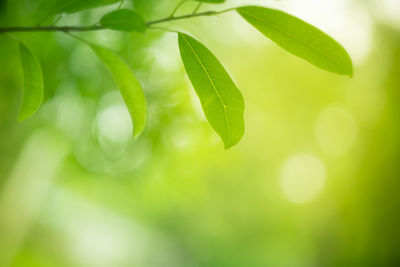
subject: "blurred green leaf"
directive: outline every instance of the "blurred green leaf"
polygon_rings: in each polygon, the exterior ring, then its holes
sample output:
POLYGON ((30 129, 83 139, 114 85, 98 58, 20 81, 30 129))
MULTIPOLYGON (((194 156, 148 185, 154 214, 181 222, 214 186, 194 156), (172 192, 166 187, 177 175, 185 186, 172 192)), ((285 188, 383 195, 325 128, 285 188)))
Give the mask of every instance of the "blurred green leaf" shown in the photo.
POLYGON ((44 89, 43 82, 42 72, 40 64, 38 60, 34 55, 25 45, 20 42, 19 46, 22 69, 23 69, 24 83, 23 98, 22 103, 18 117, 18 120, 21 121, 26 119, 33 115, 39 108, 43 100, 44 89))
POLYGON ((203 45, 191 37, 183 33, 179 33, 178 38, 181 57, 188 75, 201 102, 203 110, 208 121, 224 142, 225 150, 238 143, 244 134, 244 121, 243 117, 244 107, 244 103, 242 95, 224 68, 215 56, 203 45))
POLYGON ((57 13, 61 13, 63 12, 68 13, 72 13, 79 12, 84 10, 102 6, 110 5, 121 1, 119 0, 67 0, 62 4, 61 4, 59 9, 58 9, 57 13))
POLYGON ((124 100, 131 116, 134 128, 133 135, 135 137, 139 136, 143 131, 146 125, 147 109, 146 100, 143 91, 139 82, 130 69, 122 59, 113 52, 107 48, 91 44, 89 44, 93 50, 110 71, 116 83, 119 87, 124 100))
POLYGON ((119 9, 121 10, 116 10, 106 14, 101 18, 100 23, 103 26, 114 30, 125 31, 129 31, 127 32, 133 31, 144 32, 146 29, 146 23, 140 14, 131 10, 125 9, 119 9))
POLYGON ((332 38, 313 26, 295 17, 281 11, 272 9, 254 6, 247 6, 236 9, 240 15, 262 33, 287 51, 308 61, 312 64, 320 68, 336 73, 352 76, 353 72, 352 62, 350 57, 343 47, 332 38))

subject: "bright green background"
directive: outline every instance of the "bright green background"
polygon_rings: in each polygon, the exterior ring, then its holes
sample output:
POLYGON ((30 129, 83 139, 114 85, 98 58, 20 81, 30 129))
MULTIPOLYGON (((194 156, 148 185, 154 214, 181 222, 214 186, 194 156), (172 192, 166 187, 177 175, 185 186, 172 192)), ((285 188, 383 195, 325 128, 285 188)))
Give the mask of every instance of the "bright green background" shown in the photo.
MULTIPOLYGON (((235 14, 176 22, 170 28, 185 30, 203 42, 218 58, 230 73, 245 98, 245 135, 238 145, 226 151, 221 141, 205 120, 198 100, 185 74, 180 58, 175 34, 152 30, 143 34, 106 31, 81 34, 83 38, 116 50, 127 62, 143 85, 149 106, 147 129, 137 141, 130 140, 131 126, 130 118, 111 75, 88 47, 63 33, 16 33, 37 55, 42 65, 45 85, 45 101, 40 111, 32 118, 20 123, 16 122, 22 93, 22 72, 19 61, 17 43, 6 36, 0 37, 0 266, 42 267, 53 266, 270 266, 274 267, 347 266, 396 266, 400 265, 399 232, 400 84, 400 27, 389 1, 363 1, 329 0, 325 6, 309 0, 300 5, 294 1, 280 1, 273 5, 301 17, 334 36, 348 49, 355 62, 355 74, 352 79, 323 71, 289 54, 270 42, 235 14), (370 36, 371 43, 364 42, 364 33, 370 36), (336 10, 332 6, 345 7, 336 10)), ((25 1, 0 1, 0 25, 35 25, 58 0, 25 1)), ((135 9, 148 20, 168 16, 176 1, 135 0, 135 9)), ((59 25, 90 25, 116 5, 63 17, 59 25)), ((181 12, 189 12, 197 3, 184 5, 181 12)), ((227 1, 226 7, 239 5, 240 1, 227 1)), ((132 7, 134 1, 127 1, 125 7, 132 7)), ((269 1, 253 1, 267 6, 269 1)), ((202 10, 214 8, 210 4, 202 10)))

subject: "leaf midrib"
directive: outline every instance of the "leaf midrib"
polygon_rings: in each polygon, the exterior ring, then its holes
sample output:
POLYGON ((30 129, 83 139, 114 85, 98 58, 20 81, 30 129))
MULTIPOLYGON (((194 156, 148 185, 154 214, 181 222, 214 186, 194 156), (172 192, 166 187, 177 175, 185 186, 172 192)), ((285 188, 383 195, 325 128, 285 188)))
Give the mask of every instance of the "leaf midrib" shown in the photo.
POLYGON ((265 20, 264 19, 243 10, 240 11, 243 13, 245 13, 245 15, 249 16, 279 31, 284 34, 288 35, 289 37, 302 43, 306 46, 307 46, 328 59, 337 66, 341 68, 339 69, 346 69, 334 59, 322 51, 306 41, 305 41, 298 37, 286 31, 280 27, 265 20))
POLYGON ((225 119, 226 117, 226 123, 228 131, 228 145, 231 141, 231 136, 230 129, 227 112, 227 106, 224 102, 217 89, 207 70, 204 65, 202 61, 197 54, 190 43, 183 34, 181 36, 188 46, 193 53, 200 64, 210 82, 220 101, 224 109, 225 119))

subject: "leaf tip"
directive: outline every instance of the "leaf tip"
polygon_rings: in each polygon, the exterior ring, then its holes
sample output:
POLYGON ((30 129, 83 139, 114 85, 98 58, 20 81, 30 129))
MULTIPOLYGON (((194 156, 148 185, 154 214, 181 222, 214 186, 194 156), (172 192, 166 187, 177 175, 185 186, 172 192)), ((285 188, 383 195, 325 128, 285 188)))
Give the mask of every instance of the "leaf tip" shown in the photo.
POLYGON ((353 64, 350 58, 349 63, 349 65, 348 63, 345 67, 344 65, 343 68, 339 71, 334 72, 334 73, 347 76, 351 78, 353 77, 354 73, 353 64))
POLYGON ((347 73, 347 77, 348 76, 351 78, 353 78, 354 74, 354 70, 352 65, 351 65, 347 73))
POLYGON ((227 150, 234 146, 234 144, 230 144, 224 143, 224 149, 227 150))
POLYGON ((20 113, 17 118, 17 122, 21 122, 25 120, 31 116, 28 116, 24 114, 22 114, 20 113))
POLYGON ((29 113, 25 112, 24 112, 21 110, 18 115, 17 120, 17 122, 21 122, 27 119, 28 119, 34 115, 39 110, 40 106, 39 104, 39 106, 36 110, 29 113))
POLYGON ((132 139, 135 140, 141 135, 143 131, 137 131, 133 130, 132 133, 132 139))
POLYGON ((233 140, 224 140, 223 138, 224 148, 226 150, 227 150, 235 146, 239 143, 242 138, 244 133, 242 133, 237 139, 233 140))

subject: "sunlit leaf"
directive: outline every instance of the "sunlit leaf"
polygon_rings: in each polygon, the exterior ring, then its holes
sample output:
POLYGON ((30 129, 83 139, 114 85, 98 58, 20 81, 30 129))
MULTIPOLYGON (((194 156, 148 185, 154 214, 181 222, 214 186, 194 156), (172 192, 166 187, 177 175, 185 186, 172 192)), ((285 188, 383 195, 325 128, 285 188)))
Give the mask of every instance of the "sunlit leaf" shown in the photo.
POLYGON ((131 10, 125 9, 119 9, 121 10, 116 10, 106 14, 101 18, 100 23, 103 26, 111 29, 123 31, 135 31, 144 32, 146 29, 146 23, 140 14, 131 10))
POLYGON ((312 64, 320 68, 336 73, 352 76, 353 72, 352 63, 351 59, 343 47, 332 38, 313 26, 295 17, 278 10, 253 6, 247 6, 236 9, 240 15, 262 33, 287 51, 308 61, 312 64))
POLYGON ((23 69, 24 82, 23 98, 22 103, 18 117, 18 120, 21 121, 26 119, 33 115, 39 108, 43 100, 43 96, 44 90, 42 73, 40 64, 38 60, 34 55, 25 45, 20 42, 19 46, 22 69, 23 69))
POLYGON ((199 96, 203 110, 208 121, 224 142, 225 150, 238 143, 244 134, 244 121, 243 117, 244 107, 244 103, 242 95, 224 68, 215 56, 203 45, 191 37, 180 32, 178 38, 181 57, 188 75, 198 96, 199 96))
POLYGON ((119 88, 131 116, 134 128, 133 135, 135 137, 139 136, 143 131, 146 125, 147 109, 146 100, 141 85, 130 69, 122 59, 113 52, 107 48, 91 44, 90 45, 93 50, 110 71, 115 81, 119 88))
POLYGON ((78 12, 89 9, 112 4, 119 2, 121 1, 119 0, 65 0, 60 6, 57 13, 63 13, 61 12, 69 13, 73 13, 78 12))

